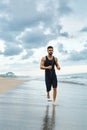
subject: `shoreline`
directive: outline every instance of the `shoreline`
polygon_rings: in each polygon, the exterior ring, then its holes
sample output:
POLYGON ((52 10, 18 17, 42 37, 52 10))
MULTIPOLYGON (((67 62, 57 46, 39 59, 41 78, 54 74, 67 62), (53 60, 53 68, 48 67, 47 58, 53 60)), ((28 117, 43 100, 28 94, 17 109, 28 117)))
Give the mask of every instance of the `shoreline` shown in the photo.
POLYGON ((10 90, 11 89, 12 89, 25 82, 27 80, 21 80, 13 78, 4 78, 0 77, 0 94, 4 93, 10 90))

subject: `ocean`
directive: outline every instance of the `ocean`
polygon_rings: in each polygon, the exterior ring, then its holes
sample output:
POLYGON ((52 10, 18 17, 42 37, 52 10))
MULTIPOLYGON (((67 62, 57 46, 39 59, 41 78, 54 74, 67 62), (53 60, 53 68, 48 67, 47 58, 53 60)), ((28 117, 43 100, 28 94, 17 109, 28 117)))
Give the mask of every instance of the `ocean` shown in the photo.
MULTIPOLYGON (((87 86, 87 73, 78 73, 74 74, 67 74, 61 75, 57 75, 58 80, 59 84, 61 81, 61 83, 74 84, 85 86, 87 86)), ((29 80, 33 80, 44 81, 44 76, 40 77, 36 76, 38 77, 34 76, 36 77, 24 76, 22 77, 17 77, 20 78, 29 80)))
POLYGON ((75 84, 80 85, 87 86, 87 73, 80 73, 76 74, 70 74, 58 76, 59 83, 60 82, 64 83, 75 84))

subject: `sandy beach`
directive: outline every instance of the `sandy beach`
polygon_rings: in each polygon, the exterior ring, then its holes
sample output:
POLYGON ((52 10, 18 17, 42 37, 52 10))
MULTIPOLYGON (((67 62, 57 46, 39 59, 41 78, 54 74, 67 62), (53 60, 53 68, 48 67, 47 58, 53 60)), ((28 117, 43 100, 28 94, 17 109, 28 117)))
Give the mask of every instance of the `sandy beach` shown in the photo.
MULTIPOLYGON (((2 94, 0 94, 0 130, 87 130, 87 88, 86 86, 71 84, 63 83, 59 83, 58 88, 57 105, 55 108, 52 104, 52 101, 48 102, 47 98, 46 97, 45 86, 44 81, 40 81, 36 79, 37 80, 31 80, 22 84, 19 85, 13 89, 8 89, 10 90, 2 94)), ((51 94, 51 100, 52 98, 52 92, 51 94)))
POLYGON ((15 87, 16 87, 24 82, 24 80, 19 80, 11 78, 4 78, 0 77, 0 94, 3 93, 4 93, 15 87))

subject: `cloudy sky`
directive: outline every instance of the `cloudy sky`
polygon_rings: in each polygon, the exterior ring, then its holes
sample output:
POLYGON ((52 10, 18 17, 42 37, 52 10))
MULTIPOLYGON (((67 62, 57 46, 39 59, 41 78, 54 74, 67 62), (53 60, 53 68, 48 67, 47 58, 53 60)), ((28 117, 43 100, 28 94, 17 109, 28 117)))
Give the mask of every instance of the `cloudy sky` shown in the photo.
POLYGON ((54 55, 59 58, 58 59, 61 66, 61 71, 57 73, 63 74, 66 73, 87 72, 87 1, 85 0, 3 0, 1 1, 0 2, 0 73, 5 73, 9 71, 11 71, 18 75, 39 75, 44 72, 42 72, 39 68, 40 61, 43 56, 47 55, 47 51, 46 49, 48 45, 52 45, 54 48, 54 55))

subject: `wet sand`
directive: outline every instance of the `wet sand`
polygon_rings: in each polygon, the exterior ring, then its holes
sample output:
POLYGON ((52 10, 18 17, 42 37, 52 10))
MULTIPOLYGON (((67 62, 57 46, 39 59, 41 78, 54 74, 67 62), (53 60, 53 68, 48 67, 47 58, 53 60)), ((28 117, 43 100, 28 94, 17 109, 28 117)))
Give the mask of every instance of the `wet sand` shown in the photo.
POLYGON ((3 93, 4 93, 17 86, 23 83, 25 80, 19 80, 11 78, 4 78, 0 77, 0 94, 3 93))
MULTIPOLYGON (((71 84, 59 83, 58 93, 57 100, 57 105, 55 108, 52 104, 52 101, 48 102, 46 98, 45 86, 44 81, 33 80, 33 81, 26 82, 13 89, 12 89, 5 93, 1 94, 0 95, 0 130, 87 130, 87 88, 86 86, 76 85, 71 84)), ((51 94, 51 98, 52 100, 52 96, 51 94)))

